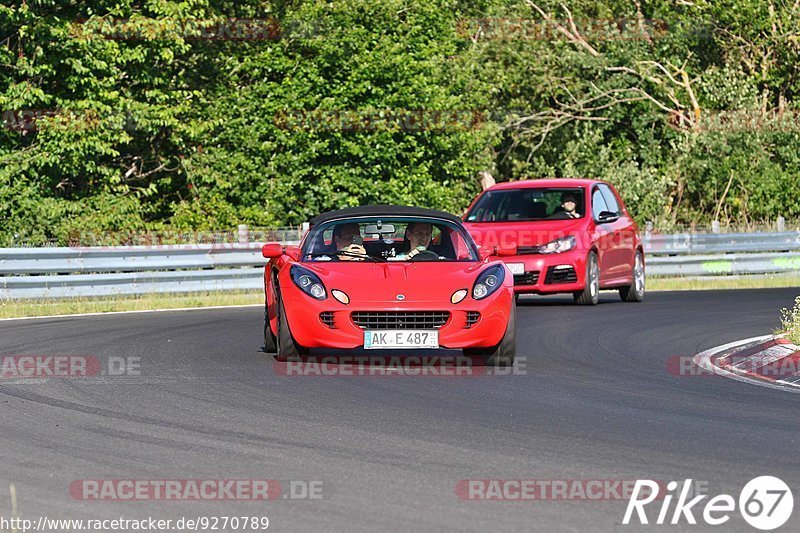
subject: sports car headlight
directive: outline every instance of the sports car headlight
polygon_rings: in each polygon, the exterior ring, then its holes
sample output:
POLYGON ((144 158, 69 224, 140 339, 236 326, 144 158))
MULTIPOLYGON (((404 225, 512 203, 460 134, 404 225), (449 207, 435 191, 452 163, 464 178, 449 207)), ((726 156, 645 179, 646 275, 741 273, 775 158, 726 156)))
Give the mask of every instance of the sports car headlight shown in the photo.
POLYGON ((297 287, 310 296, 318 300, 325 300, 327 297, 327 293, 323 283, 318 276, 309 270, 294 264, 290 270, 290 274, 293 281, 297 287))
POLYGON ((496 291, 503 283, 505 276, 505 266, 501 265, 495 265, 483 271, 478 277, 473 287, 472 295, 474 299, 479 300, 487 297, 496 291))
POLYGON ((565 252, 575 248, 576 244, 576 238, 573 236, 569 236, 561 238, 552 241, 539 247, 539 253, 544 254, 555 254, 565 252))

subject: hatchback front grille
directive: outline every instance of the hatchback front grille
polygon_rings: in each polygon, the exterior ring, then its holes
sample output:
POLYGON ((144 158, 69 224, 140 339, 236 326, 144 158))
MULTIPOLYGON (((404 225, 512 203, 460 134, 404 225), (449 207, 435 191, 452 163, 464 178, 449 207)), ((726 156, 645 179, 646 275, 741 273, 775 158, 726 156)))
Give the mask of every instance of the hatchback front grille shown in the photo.
POLYGON ((566 283, 572 283, 577 282, 577 276, 574 268, 570 266, 571 267, 566 268, 550 267, 547 272, 545 280, 545 284, 566 283))
POLYGON ((522 274, 514 274, 514 285, 534 285, 539 281, 540 271, 528 271, 522 274))
POLYGON ((467 311, 466 314, 465 328, 468 329, 472 327, 480 318, 480 313, 476 311, 467 311))
POLYGON ((517 255, 521 255, 538 254, 540 253, 540 246, 518 246, 517 249, 517 255))
POLYGON ((352 319, 355 324, 363 329, 377 330, 384 329, 394 330, 397 329, 437 329, 444 325, 450 317, 450 313, 445 311, 357 311, 351 314, 352 319))

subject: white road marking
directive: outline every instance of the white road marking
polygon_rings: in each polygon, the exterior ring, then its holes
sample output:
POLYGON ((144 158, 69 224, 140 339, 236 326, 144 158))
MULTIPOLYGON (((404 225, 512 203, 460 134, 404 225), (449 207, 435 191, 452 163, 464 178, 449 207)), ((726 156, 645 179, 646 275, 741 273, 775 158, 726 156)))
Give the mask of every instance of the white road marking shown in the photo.
POLYGON ((791 345, 779 344, 768 348, 756 354, 747 357, 729 366, 742 370, 749 371, 753 371, 792 355, 797 352, 791 345))
POLYGON ((737 341, 709 349, 694 356, 693 361, 699 367, 721 376, 735 380, 768 388, 781 390, 796 393, 800 393, 800 385, 791 383, 779 384, 755 379, 735 372, 724 369, 713 364, 711 360, 713 356, 736 347, 745 345, 749 343, 764 342, 773 338, 773 334, 737 341))
POLYGON ((126 314, 139 313, 152 313, 178 311, 184 311, 207 310, 236 308, 257 307, 263 307, 264 304, 259 303, 257 304, 247 304, 231 305, 215 306, 197 307, 171 308, 148 310, 136 310, 109 312, 103 312, 76 314, 50 315, 41 316, 6 318, 0 319, 0 322, 19 320, 33 320, 42 319, 65 318, 87 317, 126 314))

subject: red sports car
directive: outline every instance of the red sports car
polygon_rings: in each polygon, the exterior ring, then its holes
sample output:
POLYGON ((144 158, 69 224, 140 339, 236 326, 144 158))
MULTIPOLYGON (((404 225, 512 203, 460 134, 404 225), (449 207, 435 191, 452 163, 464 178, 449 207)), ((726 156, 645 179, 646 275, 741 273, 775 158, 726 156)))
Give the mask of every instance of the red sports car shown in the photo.
POLYGON ((503 258, 513 274, 515 294, 535 293, 539 294, 572 293, 577 304, 597 305, 601 289, 616 289, 623 301, 640 302, 645 295, 645 265, 643 249, 636 225, 613 186, 602 181, 579 179, 541 179, 501 183, 489 188, 476 198, 464 216, 465 225, 477 243, 487 246, 517 245, 517 256, 503 258))
POLYGON ((269 260, 265 268, 265 351, 276 352, 278 360, 296 360, 313 349, 377 350, 396 349, 398 354, 425 349, 462 349, 467 356, 480 358, 488 364, 503 366, 513 364, 516 352, 514 291, 512 276, 503 262, 491 255, 516 252, 513 246, 479 249, 458 217, 440 211, 400 206, 363 206, 324 213, 314 218, 299 247, 270 243, 263 245, 262 254, 269 260))

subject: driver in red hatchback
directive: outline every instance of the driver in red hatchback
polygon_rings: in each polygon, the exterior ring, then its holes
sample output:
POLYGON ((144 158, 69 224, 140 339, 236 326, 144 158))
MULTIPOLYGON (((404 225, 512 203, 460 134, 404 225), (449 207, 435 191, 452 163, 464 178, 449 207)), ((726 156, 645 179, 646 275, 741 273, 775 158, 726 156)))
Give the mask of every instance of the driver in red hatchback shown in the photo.
POLYGON ((562 202, 561 206, 564 212, 568 218, 580 218, 582 215, 576 211, 577 203, 576 198, 573 193, 563 193, 561 197, 562 202))

